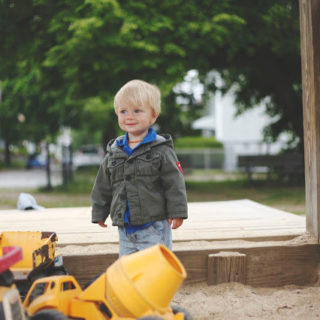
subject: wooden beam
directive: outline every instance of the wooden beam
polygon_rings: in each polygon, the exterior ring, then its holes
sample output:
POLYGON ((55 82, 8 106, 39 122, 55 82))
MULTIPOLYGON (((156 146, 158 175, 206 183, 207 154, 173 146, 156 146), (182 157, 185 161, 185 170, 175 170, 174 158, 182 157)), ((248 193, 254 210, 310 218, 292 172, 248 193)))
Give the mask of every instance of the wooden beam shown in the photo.
MULTIPOLYGON (((172 235, 174 242, 182 241, 242 239, 255 240, 283 240, 302 235, 305 231, 305 217, 299 216, 266 206, 250 200, 245 199, 241 200, 208 202, 198 202, 188 203, 189 218, 183 223, 183 227, 175 230, 172 235)), ((53 231, 58 235, 58 246, 74 245, 106 244, 118 244, 118 229, 111 224, 110 216, 107 220, 108 229, 101 228, 95 224, 90 223, 91 207, 73 208, 50 208, 39 211, 35 210, 24 211, 16 210, 0 210, 1 224, 1 232, 8 231, 53 231)))
POLYGON ((69 274, 74 276, 82 287, 86 285, 86 284, 97 276, 106 271, 107 267, 109 266, 118 259, 118 254, 112 253, 111 254, 89 255, 83 255, 65 256, 63 257, 64 265, 66 269, 69 274))
POLYGON ((246 282, 246 274, 247 270, 246 259, 246 255, 238 252, 220 252, 216 254, 208 254, 208 274, 207 281, 208 285, 217 284, 227 282, 239 282, 245 284, 246 282))
MULTIPOLYGON (((275 287, 292 284, 299 285, 305 285, 315 283, 318 278, 318 265, 320 261, 320 248, 318 244, 291 245, 271 245, 269 246, 256 244, 258 246, 248 246, 228 248, 210 249, 174 250, 174 252, 185 267, 188 275, 185 283, 192 283, 204 281, 206 282, 208 277, 208 256, 222 251, 226 252, 235 251, 240 253, 246 255, 246 284, 254 286, 275 287)), ((90 255, 64 256, 64 263, 69 273, 75 276, 81 285, 83 285, 97 275, 105 271, 109 265, 117 259, 118 254, 102 254, 100 255, 90 255)))
POLYGON ((300 10, 300 24, 301 46, 302 79, 303 93, 303 114, 305 157, 305 172, 306 196, 307 231, 320 242, 320 0, 299 0, 300 10))
POLYGON ((310 244, 297 246, 287 245, 280 245, 249 247, 235 247, 230 249, 206 250, 176 251, 176 254, 187 270, 188 276, 186 282, 192 283, 194 282, 207 281, 208 267, 208 255, 214 253, 221 251, 236 251, 247 255, 247 265, 246 284, 259 287, 274 287, 292 284, 299 285, 305 285, 314 283, 318 278, 319 248, 318 244, 310 244))

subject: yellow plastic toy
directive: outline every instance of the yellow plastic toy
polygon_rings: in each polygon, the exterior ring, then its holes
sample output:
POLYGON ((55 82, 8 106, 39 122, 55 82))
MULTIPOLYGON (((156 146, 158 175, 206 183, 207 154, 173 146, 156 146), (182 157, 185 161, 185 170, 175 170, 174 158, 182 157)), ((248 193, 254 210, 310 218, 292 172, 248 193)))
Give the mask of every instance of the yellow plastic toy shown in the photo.
POLYGON ((20 298, 19 293, 14 284, 12 272, 8 269, 22 259, 22 251, 20 247, 4 247, 0 249, 0 320, 26 320, 24 309, 21 302, 20 298))
POLYGON ((79 318, 89 320, 105 319, 110 320, 154 319, 173 320, 191 320, 190 316, 186 311, 170 307, 170 303, 174 295, 186 277, 186 272, 183 266, 176 256, 166 247, 160 244, 127 256, 123 256, 114 263, 96 280, 83 291, 73 276, 55 276, 40 279, 34 282, 27 295, 24 303, 29 315, 36 315, 40 310, 49 309, 59 310, 70 318, 79 318))
POLYGON ((11 267, 11 271, 14 276, 15 282, 22 296, 25 296, 30 285, 36 278, 50 275, 58 273, 59 274, 67 274, 63 266, 62 256, 56 256, 55 253, 56 243, 58 239, 56 233, 52 232, 28 231, 9 231, 0 233, 0 247, 18 246, 22 249, 23 257, 21 260, 11 267))

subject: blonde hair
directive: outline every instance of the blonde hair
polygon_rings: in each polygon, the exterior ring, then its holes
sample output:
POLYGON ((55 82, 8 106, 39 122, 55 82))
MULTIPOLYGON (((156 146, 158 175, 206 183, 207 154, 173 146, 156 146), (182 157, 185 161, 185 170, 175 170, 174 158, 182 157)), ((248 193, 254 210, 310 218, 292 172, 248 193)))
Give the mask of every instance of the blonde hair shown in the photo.
POLYGON ((160 91, 157 86, 153 85, 141 80, 131 80, 124 85, 120 89, 116 94, 114 100, 114 108, 117 115, 118 111, 121 105, 130 104, 137 106, 145 106, 150 107, 153 111, 156 118, 160 114, 161 108, 161 95, 160 91))

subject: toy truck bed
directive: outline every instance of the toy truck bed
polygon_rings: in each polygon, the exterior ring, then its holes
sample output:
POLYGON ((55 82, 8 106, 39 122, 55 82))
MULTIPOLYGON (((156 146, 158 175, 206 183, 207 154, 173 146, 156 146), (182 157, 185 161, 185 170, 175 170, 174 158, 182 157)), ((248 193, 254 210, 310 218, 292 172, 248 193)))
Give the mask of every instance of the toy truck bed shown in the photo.
POLYGON ((57 238, 56 234, 53 232, 27 231, 0 232, 0 247, 18 246, 22 249, 23 259, 10 268, 13 274, 14 274, 15 280, 25 280, 29 276, 31 272, 34 273, 40 272, 45 269, 54 262, 55 256, 55 250, 57 238))

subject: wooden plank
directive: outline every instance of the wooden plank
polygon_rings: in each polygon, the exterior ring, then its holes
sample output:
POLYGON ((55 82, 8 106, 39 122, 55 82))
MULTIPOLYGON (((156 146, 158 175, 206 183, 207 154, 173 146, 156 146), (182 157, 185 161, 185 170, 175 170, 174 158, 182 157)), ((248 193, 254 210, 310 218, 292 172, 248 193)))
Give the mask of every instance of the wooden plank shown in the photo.
POLYGON ((97 255, 93 254, 91 255, 83 255, 63 256, 64 264, 68 273, 74 276, 82 287, 86 285, 86 284, 97 276, 106 271, 107 267, 109 266, 118 259, 118 254, 114 253, 104 254, 97 255))
POLYGON ((304 128, 305 162, 306 202, 307 222, 307 231, 317 238, 320 243, 320 0, 299 0, 300 10, 300 24, 301 46, 302 83, 303 89, 303 122, 304 128))
MULTIPOLYGON (((248 285, 264 287, 275 287, 292 284, 299 285, 307 285, 315 283, 318 278, 318 265, 320 261, 320 250, 318 244, 288 245, 279 244, 265 245, 261 245, 257 244, 258 245, 244 246, 223 247, 208 249, 173 250, 186 269, 188 276, 185 283, 193 283, 203 281, 207 281, 208 273, 208 256, 223 251, 225 252, 236 251, 247 256, 247 265, 246 282, 248 285)), ((117 259, 117 254, 111 253, 112 254, 70 255, 64 256, 64 262, 69 273, 75 276, 82 286, 97 274, 105 271, 109 265, 117 259)))
POLYGON ((273 287, 292 284, 299 285, 305 285, 313 283, 318 280, 318 264, 320 260, 319 248, 319 244, 309 244, 305 245, 292 246, 288 245, 275 245, 267 247, 262 247, 238 248, 236 247, 227 249, 209 250, 196 250, 176 252, 177 255, 186 268, 188 275, 187 282, 191 282, 207 281, 208 267, 208 255, 214 253, 221 251, 236 251, 247 255, 247 273, 246 284, 254 286, 258 286, 273 287))
POLYGON ((246 262, 246 255, 238 252, 229 251, 231 252, 221 252, 214 254, 208 254, 208 272, 207 281, 208 285, 210 285, 228 282, 239 282, 245 284, 246 282, 247 265, 246 262))
MULTIPOLYGON (((301 234, 305 232, 305 218, 266 206, 244 199, 244 200, 192 203, 188 203, 189 217, 179 229, 173 231, 173 242, 182 241, 232 239, 248 239, 255 240, 288 239, 301 234)), ((25 230, 55 231, 58 236, 58 245, 65 246, 71 244, 118 243, 118 232, 116 227, 112 227, 110 219, 107 220, 108 228, 104 229, 90 222, 91 216, 89 207, 79 208, 57 208, 38 211, 0 210, 0 231, 25 230)))

